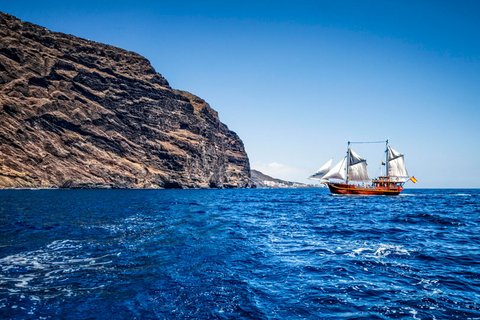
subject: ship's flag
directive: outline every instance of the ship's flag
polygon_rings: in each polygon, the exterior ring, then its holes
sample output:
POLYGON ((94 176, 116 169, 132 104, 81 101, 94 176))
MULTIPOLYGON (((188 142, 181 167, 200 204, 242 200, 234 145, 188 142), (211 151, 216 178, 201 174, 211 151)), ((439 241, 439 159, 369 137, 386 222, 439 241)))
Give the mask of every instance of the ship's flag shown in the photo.
POLYGON ((417 183, 417 179, 413 176, 409 179, 414 183, 417 183))

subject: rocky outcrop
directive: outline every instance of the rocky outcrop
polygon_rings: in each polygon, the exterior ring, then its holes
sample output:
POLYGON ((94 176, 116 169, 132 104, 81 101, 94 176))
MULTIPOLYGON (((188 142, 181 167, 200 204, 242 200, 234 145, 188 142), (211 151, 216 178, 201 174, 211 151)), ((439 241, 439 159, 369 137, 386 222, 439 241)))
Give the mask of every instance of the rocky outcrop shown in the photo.
POLYGON ((271 177, 257 170, 251 169, 251 177, 253 186, 257 188, 302 188, 315 187, 312 185, 296 182, 287 181, 271 177))
POLYGON ((133 52, 48 30, 39 26, 21 21, 12 16, 0 13, 0 188, 69 187, 170 188, 249 187, 250 175, 249 161, 241 139, 219 120, 218 114, 204 100, 188 92, 172 89, 166 79, 155 71, 147 59, 133 52))

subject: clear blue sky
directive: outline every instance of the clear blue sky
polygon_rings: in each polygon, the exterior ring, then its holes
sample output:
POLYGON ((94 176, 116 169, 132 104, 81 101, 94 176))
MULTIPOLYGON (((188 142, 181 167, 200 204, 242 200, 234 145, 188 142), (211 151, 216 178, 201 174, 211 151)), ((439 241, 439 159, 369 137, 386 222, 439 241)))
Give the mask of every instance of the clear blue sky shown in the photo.
MULTIPOLYGON (((243 139, 253 167, 281 178, 303 181, 331 156, 338 161, 345 153, 347 140, 375 140, 389 138, 394 147, 406 154, 407 168, 420 180, 416 187, 480 187, 480 147, 480 3, 476 1, 178 1, 0 1, 0 10, 51 29, 110 44, 140 53, 149 59, 158 72, 165 76, 173 87, 190 91, 205 99, 218 111, 222 120, 243 139)), ((383 147, 378 145, 378 159, 370 159, 371 174, 376 174, 383 147)), ((362 155, 370 155, 373 151, 360 145, 357 151, 362 155)))

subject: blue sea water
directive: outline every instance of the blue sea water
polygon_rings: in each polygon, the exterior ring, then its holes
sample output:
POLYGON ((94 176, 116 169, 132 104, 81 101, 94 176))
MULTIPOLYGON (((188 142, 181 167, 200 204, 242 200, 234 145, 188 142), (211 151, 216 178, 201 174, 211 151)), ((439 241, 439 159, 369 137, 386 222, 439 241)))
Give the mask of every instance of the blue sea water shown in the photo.
POLYGON ((0 318, 5 319, 208 319, 480 319, 480 190, 406 190, 398 197, 352 196, 333 196, 324 189, 243 190, 0 190, 0 318))

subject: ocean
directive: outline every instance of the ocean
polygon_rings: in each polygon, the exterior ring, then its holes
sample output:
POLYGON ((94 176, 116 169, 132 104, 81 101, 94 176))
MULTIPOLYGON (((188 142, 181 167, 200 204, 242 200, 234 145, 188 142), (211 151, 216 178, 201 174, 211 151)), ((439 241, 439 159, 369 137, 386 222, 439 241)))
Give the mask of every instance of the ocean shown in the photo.
POLYGON ((480 190, 408 189, 399 196, 331 196, 326 189, 170 190, 0 190, 0 319, 361 319, 480 319, 480 190))

